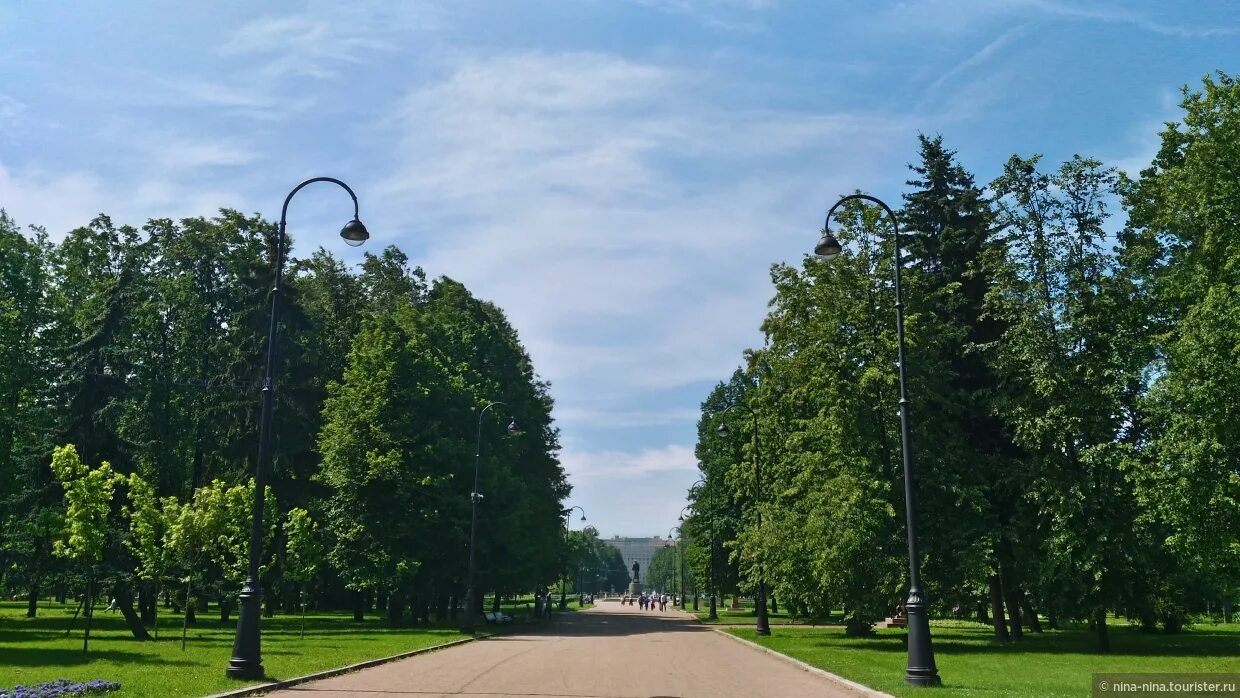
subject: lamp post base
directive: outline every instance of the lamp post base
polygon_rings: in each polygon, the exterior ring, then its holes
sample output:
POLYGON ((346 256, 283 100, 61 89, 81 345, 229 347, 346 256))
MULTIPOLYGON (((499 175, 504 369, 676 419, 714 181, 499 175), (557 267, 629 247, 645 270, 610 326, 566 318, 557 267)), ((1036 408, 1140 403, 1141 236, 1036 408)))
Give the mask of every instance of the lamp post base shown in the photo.
POLYGON ((260 604, 261 592, 259 586, 253 579, 248 579, 239 597, 239 615, 233 653, 226 670, 226 675, 231 678, 242 679, 257 679, 265 677, 261 658, 260 629, 260 604))
POLYGON ((906 615, 908 627, 908 650, 905 680, 907 684, 917 686, 937 686, 942 684, 938 673, 933 651, 926 603, 920 591, 915 590, 910 594, 910 598, 906 605, 906 615))

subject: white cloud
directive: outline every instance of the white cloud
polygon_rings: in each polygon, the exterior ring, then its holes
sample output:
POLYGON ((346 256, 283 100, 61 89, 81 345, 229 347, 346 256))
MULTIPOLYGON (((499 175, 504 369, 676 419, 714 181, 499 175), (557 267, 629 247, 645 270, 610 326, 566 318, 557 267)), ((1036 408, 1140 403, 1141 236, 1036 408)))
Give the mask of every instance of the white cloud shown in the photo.
POLYGON ((946 83, 969 71, 974 70, 988 62, 1005 47, 1026 31, 1026 25, 1020 25, 1007 30, 943 74, 926 89, 927 94, 936 92, 946 83))
POLYGON ((607 451, 590 452, 565 449, 560 455, 560 460, 573 483, 581 483, 589 480, 625 478, 674 473, 697 472, 697 462, 692 447, 672 444, 664 447, 637 452, 607 451))
POLYGON ((727 376, 740 360, 740 349, 753 343, 769 292, 767 266, 776 259, 797 259, 812 244, 820 212, 832 197, 864 181, 890 149, 893 135, 910 136, 912 116, 784 111, 731 105, 712 74, 592 53, 529 53, 465 62, 444 81, 411 92, 398 116, 381 124, 375 138, 397 138, 399 164, 369 191, 389 205, 377 227, 398 230, 411 221, 433 233, 422 261, 432 274, 447 273, 503 305, 521 332, 541 373, 553 382, 558 403, 569 410, 584 408, 592 393, 621 398, 654 388, 666 389, 727 376))
POLYGON ((559 424, 569 423, 614 429, 641 427, 665 426, 672 424, 695 423, 700 415, 699 410, 688 408, 639 411, 630 410, 576 408, 562 408, 556 407, 555 418, 559 424))
POLYGON ((0 132, 9 138, 15 133, 24 121, 27 110, 26 105, 18 100, 0 93, 0 132))
POLYGON ((1240 34, 1240 27, 1230 26, 1220 26, 1202 27, 1163 22, 1122 6, 1110 7, 1096 3, 1077 5, 1071 3, 1048 0, 1022 0, 1023 4, 1052 15, 1076 19, 1100 21, 1107 23, 1128 24, 1158 34, 1183 38, 1195 38, 1217 36, 1227 36, 1240 34))

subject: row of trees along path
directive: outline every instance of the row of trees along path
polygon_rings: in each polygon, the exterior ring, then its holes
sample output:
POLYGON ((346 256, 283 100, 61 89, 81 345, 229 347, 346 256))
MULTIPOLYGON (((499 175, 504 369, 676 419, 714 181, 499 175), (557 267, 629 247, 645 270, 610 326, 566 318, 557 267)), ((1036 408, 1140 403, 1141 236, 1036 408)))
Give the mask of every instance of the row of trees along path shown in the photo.
MULTIPOLYGON (((906 241, 909 366, 923 570, 934 612, 990 621, 999 640, 1020 639, 1023 632, 1078 619, 1090 622, 1106 649, 1108 612, 1126 615, 1150 630, 1178 631, 1191 614, 1217 610, 1230 617, 1240 584, 1240 414, 1232 406, 1240 389, 1240 301, 1240 176, 1240 83, 1220 73, 1184 94, 1181 118, 1161 132, 1161 147, 1148 168, 1131 177, 1085 155, 1050 164, 1037 155, 1013 155, 989 184, 981 186, 938 137, 921 136, 900 216, 906 241)), ((844 253, 831 264, 815 258, 771 268, 774 292, 762 347, 745 352, 746 364, 703 401, 697 450, 705 482, 690 493, 695 515, 683 525, 696 584, 706 589, 713 526, 719 584, 726 590, 751 590, 760 569, 776 597, 798 614, 820 617, 842 607, 850 633, 865 633, 904 598, 904 508, 899 455, 890 225, 875 209, 845 205, 837 219, 844 253), (759 413, 765 499, 754 503, 750 430, 742 414, 721 437, 718 414, 740 400, 759 413)))
MULTIPOLYGON (((0 465, 0 588, 25 591, 33 617, 41 594, 85 593, 89 601, 105 592, 116 600, 135 637, 148 639, 161 592, 192 621, 211 598, 227 621, 243 578, 252 508, 257 415, 276 230, 268 221, 224 209, 216 218, 152 219, 140 229, 117 225, 103 215, 54 244, 40 228, 23 231, 0 211, 0 465)), ((430 282, 395 246, 367 256, 356 273, 321 248, 291 263, 280 322, 281 385, 274 422, 274 457, 261 574, 268 611, 297 608, 304 590, 317 607, 381 608, 393 622, 452 616, 464 584, 476 410, 495 399, 508 406, 496 420, 484 422, 479 590, 507 594, 554 582, 565 565, 561 502, 570 490, 557 459, 558 435, 551 421, 552 398, 502 311, 447 277, 430 282)))

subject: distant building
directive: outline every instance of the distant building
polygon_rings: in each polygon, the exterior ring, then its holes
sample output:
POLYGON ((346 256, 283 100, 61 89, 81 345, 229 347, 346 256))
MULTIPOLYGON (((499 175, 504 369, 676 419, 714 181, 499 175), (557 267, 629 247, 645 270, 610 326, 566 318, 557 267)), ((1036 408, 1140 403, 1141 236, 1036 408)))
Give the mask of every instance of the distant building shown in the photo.
POLYGON ((631 569, 633 562, 637 561, 640 565, 640 574, 642 585, 646 583, 651 561, 656 551, 673 543, 672 539, 664 539, 658 536, 637 538, 614 536, 610 539, 599 539, 604 543, 617 549, 623 558, 626 569, 631 569))

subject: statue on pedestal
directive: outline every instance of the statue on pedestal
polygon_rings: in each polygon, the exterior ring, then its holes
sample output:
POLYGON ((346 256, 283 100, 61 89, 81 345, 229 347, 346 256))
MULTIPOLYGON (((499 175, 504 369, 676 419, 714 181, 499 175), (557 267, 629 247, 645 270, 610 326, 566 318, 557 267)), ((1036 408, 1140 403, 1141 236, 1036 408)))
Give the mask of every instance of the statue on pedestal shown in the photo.
POLYGON ((631 596, 637 596, 641 594, 642 588, 640 581, 640 564, 635 560, 631 568, 632 574, 632 580, 628 588, 628 594, 631 596))

